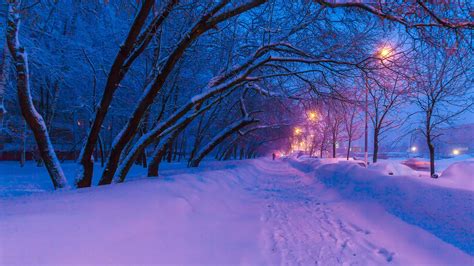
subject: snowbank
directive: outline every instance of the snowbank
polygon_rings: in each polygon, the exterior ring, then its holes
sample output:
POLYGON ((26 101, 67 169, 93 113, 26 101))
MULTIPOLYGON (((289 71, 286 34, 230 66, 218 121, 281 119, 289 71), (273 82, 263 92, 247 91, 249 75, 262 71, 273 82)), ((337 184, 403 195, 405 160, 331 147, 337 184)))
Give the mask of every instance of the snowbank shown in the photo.
POLYGON ((442 172, 445 170, 451 165, 458 162, 462 162, 467 161, 474 162, 474 159, 472 155, 466 154, 462 154, 464 155, 461 155, 449 158, 442 159, 440 160, 436 160, 436 171, 442 172))
POLYGON ((407 166, 400 163, 388 161, 379 161, 381 162, 374 163, 369 165, 369 169, 371 169, 377 171, 386 175, 405 176, 418 176, 419 174, 418 172, 414 170, 407 166))
MULTIPOLYGON (((383 164, 367 169, 355 163, 334 163, 332 164, 321 164, 312 170, 315 177, 327 187, 335 190, 344 198, 349 200, 375 203, 382 206, 386 210, 404 221, 422 228, 443 240, 457 247, 471 255, 474 255, 474 225, 474 193, 471 191, 449 188, 445 186, 434 186, 424 181, 437 182, 437 179, 402 176, 391 176, 386 174, 387 169, 397 172, 397 167, 390 168, 390 164, 383 164)), ((306 162, 294 161, 295 164, 306 164, 306 162)), ((460 169, 452 171, 459 173, 460 169)), ((304 168, 304 165, 300 165, 299 168, 304 168)), ((462 165, 454 168, 462 168, 462 165)))
POLYGON ((454 188, 465 189, 469 190, 474 191, 474 161, 464 161, 462 162, 458 162, 451 165, 443 172, 440 178, 440 182, 446 183, 446 186, 450 186, 454 188))
POLYGON ((69 191, 51 191, 46 173, 34 167, 15 168, 0 177, 0 188, 15 189, 14 193, 0 193, 0 265, 105 265, 171 264, 186 265, 409 265, 470 265, 473 257, 474 221, 472 192, 432 186, 408 177, 390 176, 376 169, 366 169, 360 166, 358 161, 303 159, 299 160, 273 161, 268 159, 222 162, 204 162, 202 167, 189 169, 180 164, 164 165, 161 178, 142 178, 144 170, 140 168, 133 169, 134 176, 122 184, 69 191), (34 190, 30 187, 36 182, 41 182, 34 190))
POLYGON ((257 265, 264 264, 257 241, 253 238, 260 234, 260 206, 253 201, 245 190, 245 181, 240 179, 241 174, 251 176, 252 168, 243 167, 237 172, 235 163, 217 164, 207 164, 207 171, 191 169, 163 171, 164 177, 157 179, 144 179, 108 186, 69 191, 35 193, 0 197, 0 265, 105 265, 174 264, 183 265, 198 264, 209 265, 252 264, 257 265))

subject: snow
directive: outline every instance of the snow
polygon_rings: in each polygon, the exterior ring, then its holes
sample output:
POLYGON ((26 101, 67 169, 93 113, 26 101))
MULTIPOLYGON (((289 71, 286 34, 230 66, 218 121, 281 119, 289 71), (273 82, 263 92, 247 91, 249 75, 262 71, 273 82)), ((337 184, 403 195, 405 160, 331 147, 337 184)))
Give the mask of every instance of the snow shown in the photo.
POLYGON ((461 162, 458 162, 451 165, 445 170, 442 173, 440 180, 447 186, 448 186, 460 189, 466 189, 474 191, 474 161, 465 161, 461 162))
MULTIPOLYGON (((426 183, 430 185, 469 191, 474 192, 474 170, 472 166, 474 162, 474 158, 469 155, 463 155, 445 159, 437 160, 435 164, 437 172, 441 173, 439 178, 435 179, 431 178, 428 171, 417 171, 410 168, 403 164, 404 159, 398 159, 382 160, 375 164, 370 165, 369 168, 377 171, 383 174, 389 174, 391 171, 394 175, 398 175, 414 179, 418 182, 426 183)), ((418 159, 416 161, 426 162, 426 161, 418 159)))
MULTIPOLYGON (((122 184, 67 191, 53 191, 44 169, 30 165, 22 169, 11 163, 0 163, 0 265, 48 264, 64 265, 69 264, 135 264, 276 265, 280 264, 301 265, 408 265, 472 265, 474 261, 474 228, 473 191, 437 186, 421 181, 416 177, 385 174, 386 169, 397 170, 397 166, 379 166, 368 169, 361 167, 358 161, 322 160, 308 158, 290 159, 272 161, 268 159, 220 162, 205 161, 200 168, 186 168, 184 163, 163 164, 160 178, 141 178, 146 170, 138 167, 133 168, 130 175, 135 177, 122 184)), ((447 168, 447 174, 459 172, 462 164, 447 168)), ((63 168, 69 173, 76 164, 64 164, 63 168)))
POLYGON ((414 170, 407 166, 400 163, 387 161, 379 161, 381 162, 374 163, 369 165, 369 168, 388 175, 401 175, 418 176, 419 174, 414 170))

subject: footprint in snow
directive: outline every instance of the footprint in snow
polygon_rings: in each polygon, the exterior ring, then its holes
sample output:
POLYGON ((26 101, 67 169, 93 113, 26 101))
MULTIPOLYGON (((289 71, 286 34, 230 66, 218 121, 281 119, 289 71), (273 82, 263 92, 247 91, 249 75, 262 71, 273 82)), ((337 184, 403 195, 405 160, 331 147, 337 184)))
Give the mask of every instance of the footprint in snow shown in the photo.
POLYGON ((363 229, 358 226, 354 224, 350 223, 350 225, 356 232, 366 234, 364 235, 369 235, 371 232, 369 230, 363 229))
POLYGON ((396 254, 393 252, 391 252, 384 248, 380 248, 382 249, 379 249, 378 253, 385 257, 385 258, 387 262, 391 262, 393 260, 393 256, 396 254))

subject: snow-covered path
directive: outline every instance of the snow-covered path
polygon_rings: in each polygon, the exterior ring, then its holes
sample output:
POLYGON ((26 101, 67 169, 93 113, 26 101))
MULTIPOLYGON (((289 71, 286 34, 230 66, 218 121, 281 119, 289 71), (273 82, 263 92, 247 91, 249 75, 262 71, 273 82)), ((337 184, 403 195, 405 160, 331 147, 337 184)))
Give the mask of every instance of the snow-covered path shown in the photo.
POLYGON ((356 201, 341 197, 338 191, 327 187, 315 177, 313 173, 286 161, 259 159, 250 161, 207 163, 203 169, 164 170, 162 179, 132 181, 125 184, 74 191, 55 193, 44 193, 0 198, 0 264, 199 264, 228 265, 233 264, 256 265, 421 265, 472 265, 474 258, 419 227, 407 223, 388 212, 375 201, 356 201))
POLYGON ((310 188, 314 188, 307 176, 292 168, 287 164, 266 163, 260 165, 263 172, 267 173, 269 178, 265 179, 261 189, 268 201, 267 208, 264 217, 267 241, 270 245, 271 249, 276 255, 271 264, 323 265, 356 264, 381 264, 392 261, 392 253, 384 249, 376 249, 375 245, 370 246, 369 242, 359 236, 369 234, 370 232, 343 221, 334 212, 327 203, 321 201, 321 197, 310 188))
POLYGON ((372 203, 361 203, 346 201, 341 198, 336 191, 329 190, 311 176, 298 170, 287 163, 264 161, 254 163, 260 170, 263 177, 266 173, 268 178, 260 179, 258 191, 263 194, 267 202, 267 210, 264 215, 265 231, 267 250, 271 250, 268 264, 299 265, 380 265, 384 264, 403 265, 412 264, 437 265, 463 265, 474 262, 473 258, 415 226, 410 225, 387 213, 380 207, 372 203))

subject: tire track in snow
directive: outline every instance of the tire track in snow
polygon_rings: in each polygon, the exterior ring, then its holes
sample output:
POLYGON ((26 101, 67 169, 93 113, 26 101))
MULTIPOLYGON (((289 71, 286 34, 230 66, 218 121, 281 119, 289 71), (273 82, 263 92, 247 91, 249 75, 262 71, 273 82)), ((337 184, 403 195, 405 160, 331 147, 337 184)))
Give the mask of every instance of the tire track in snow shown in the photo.
POLYGON ((395 254, 370 242, 366 237, 371 232, 358 226, 340 219, 336 215, 328 205, 318 199, 317 191, 307 182, 309 177, 284 162, 262 160, 255 164, 258 170, 262 172, 262 177, 259 183, 259 190, 266 201, 266 210, 262 216, 263 226, 262 240, 264 247, 267 251, 269 264, 292 265, 371 265, 392 264, 395 254))

